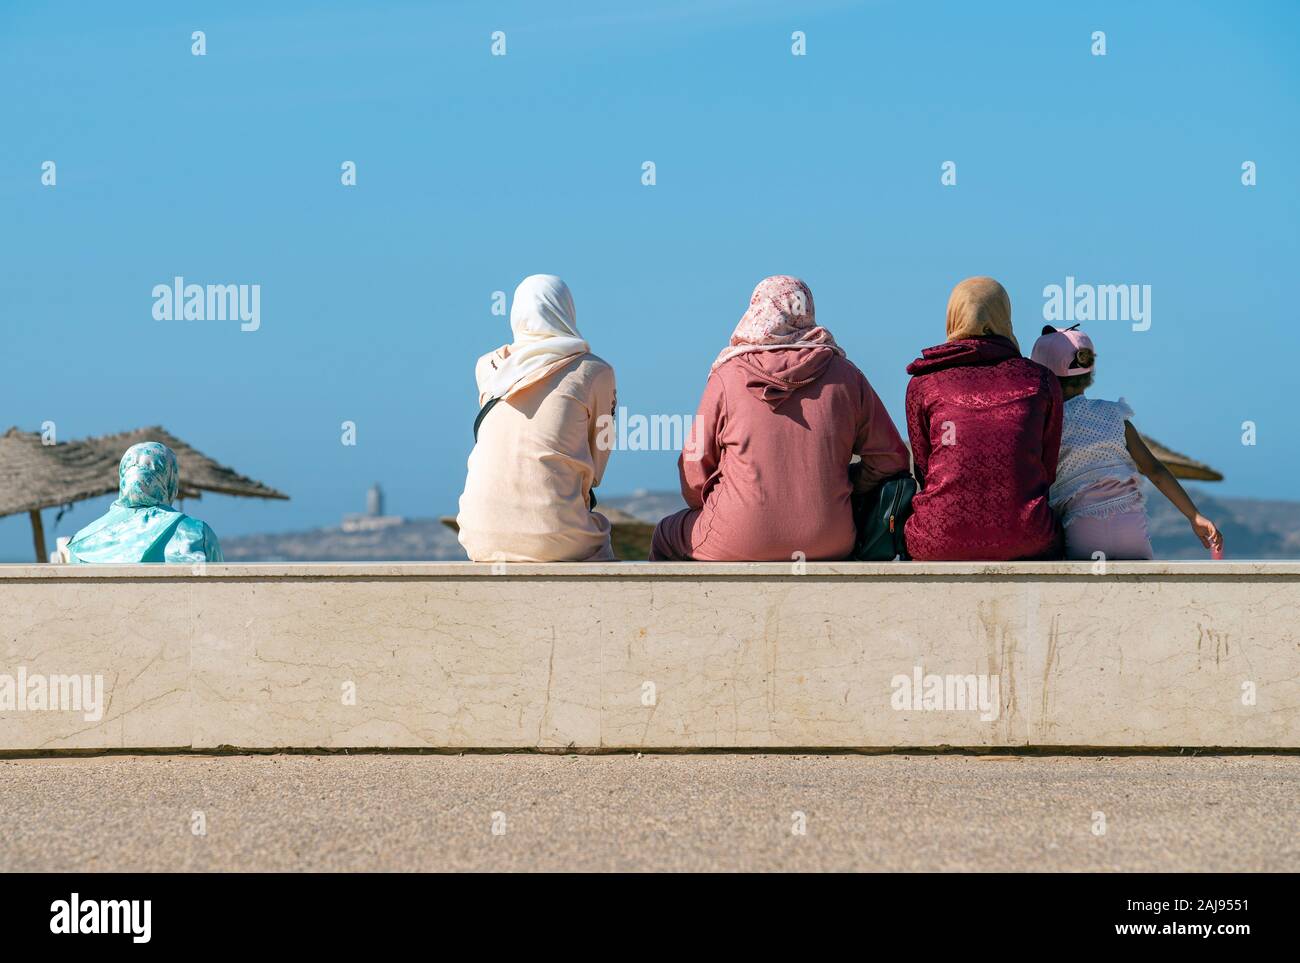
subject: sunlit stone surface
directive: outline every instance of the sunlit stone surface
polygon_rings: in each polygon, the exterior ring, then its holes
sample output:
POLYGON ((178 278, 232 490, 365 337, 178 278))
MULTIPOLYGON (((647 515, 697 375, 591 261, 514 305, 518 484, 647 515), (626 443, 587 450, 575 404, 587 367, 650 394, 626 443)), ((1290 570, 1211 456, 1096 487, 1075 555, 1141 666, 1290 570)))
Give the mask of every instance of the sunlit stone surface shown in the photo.
POLYGON ((1088 563, 577 564, 492 566, 458 563, 158 566, 0 566, 0 749, 374 747, 599 749, 769 747, 1100 746, 1300 747, 1300 564, 1287 562, 1113 563, 1100 575, 1088 563), (25 678, 103 676, 103 710, 20 707, 19 672, 25 678))

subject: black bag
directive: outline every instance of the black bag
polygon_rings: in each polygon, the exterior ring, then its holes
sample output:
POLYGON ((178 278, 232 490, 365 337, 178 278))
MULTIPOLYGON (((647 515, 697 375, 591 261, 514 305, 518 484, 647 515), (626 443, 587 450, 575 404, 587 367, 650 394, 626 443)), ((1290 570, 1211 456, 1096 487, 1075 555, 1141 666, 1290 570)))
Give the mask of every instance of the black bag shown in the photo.
POLYGON ((885 479, 871 492, 851 495, 854 520, 857 536, 852 561, 890 561, 896 558, 908 559, 904 535, 904 523, 912 511, 912 500, 917 491, 916 482, 910 474, 904 473, 885 479))

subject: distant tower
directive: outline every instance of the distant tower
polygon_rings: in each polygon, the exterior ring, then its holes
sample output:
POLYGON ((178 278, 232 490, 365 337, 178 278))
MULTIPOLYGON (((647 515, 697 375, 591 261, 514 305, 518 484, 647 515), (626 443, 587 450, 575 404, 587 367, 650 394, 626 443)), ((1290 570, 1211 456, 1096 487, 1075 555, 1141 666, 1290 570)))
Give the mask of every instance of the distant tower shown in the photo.
POLYGON ((405 524, 405 519, 399 516, 384 515, 384 495, 381 487, 377 481, 366 492, 366 511, 362 514, 345 514, 342 520, 341 530, 348 533, 363 532, 372 532, 391 527, 399 527, 405 524))

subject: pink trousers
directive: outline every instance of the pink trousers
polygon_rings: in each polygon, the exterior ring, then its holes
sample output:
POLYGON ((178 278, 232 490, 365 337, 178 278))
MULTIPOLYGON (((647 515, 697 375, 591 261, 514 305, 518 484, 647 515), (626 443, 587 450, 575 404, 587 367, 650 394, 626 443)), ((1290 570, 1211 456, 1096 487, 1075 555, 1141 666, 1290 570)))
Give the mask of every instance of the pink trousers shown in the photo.
POLYGON ((1153 552, 1148 531, 1146 511, 1142 509, 1103 517, 1078 516, 1065 527, 1066 557, 1073 560, 1092 560, 1094 552, 1101 552, 1107 560, 1133 560, 1152 559, 1153 552))

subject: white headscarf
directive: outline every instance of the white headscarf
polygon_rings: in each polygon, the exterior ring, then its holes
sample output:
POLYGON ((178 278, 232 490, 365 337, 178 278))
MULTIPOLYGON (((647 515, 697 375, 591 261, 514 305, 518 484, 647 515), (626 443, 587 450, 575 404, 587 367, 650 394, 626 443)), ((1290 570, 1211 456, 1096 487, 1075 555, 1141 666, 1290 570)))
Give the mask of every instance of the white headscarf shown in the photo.
POLYGON ((476 373, 481 402, 494 398, 502 398, 536 373, 561 361, 587 353, 590 347, 578 332, 573 298, 565 282, 555 275, 533 275, 524 279, 515 290, 510 319, 514 341, 481 359, 476 373))

